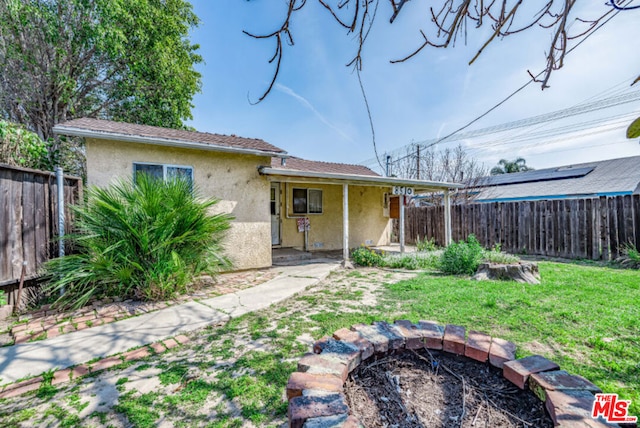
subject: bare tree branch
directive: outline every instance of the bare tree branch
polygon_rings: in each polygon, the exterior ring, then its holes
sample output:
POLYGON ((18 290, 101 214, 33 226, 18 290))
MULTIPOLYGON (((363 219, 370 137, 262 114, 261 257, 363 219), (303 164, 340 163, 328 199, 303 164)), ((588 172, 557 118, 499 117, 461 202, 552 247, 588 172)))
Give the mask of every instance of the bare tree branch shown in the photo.
MULTIPOLYGON (((472 65, 477 59, 496 38, 502 38, 523 32, 535 27, 551 30, 552 36, 546 56, 546 65, 541 79, 535 81, 541 84, 542 89, 547 88, 552 72, 562 67, 571 41, 584 39, 601 27, 600 22, 613 12, 640 8, 640 6, 628 6, 631 0, 611 0, 597 19, 589 19, 573 16, 575 0, 546 0, 536 12, 521 8, 523 0, 440 0, 435 7, 429 8, 428 25, 431 30, 419 29, 420 45, 409 54, 400 59, 392 59, 391 63, 407 62, 428 47, 445 48, 455 45, 458 36, 463 36, 466 44, 469 29, 479 28, 488 23, 494 27, 490 36, 470 61, 472 65), (588 25, 570 34, 569 29, 574 22, 588 25)), ((362 52, 376 15, 380 0, 316 0, 341 27, 347 29, 349 33, 356 33, 356 54, 346 65, 361 69, 363 61, 362 52)), ((286 37, 288 44, 293 45, 293 40, 290 30, 295 12, 300 11, 307 5, 307 1, 288 0, 287 13, 280 28, 270 33, 258 35, 245 31, 245 34, 257 39, 276 38, 275 56, 269 62, 276 60, 276 67, 270 83, 258 102, 262 101, 272 89, 278 76, 283 54, 282 38, 286 37)), ((390 15, 389 21, 392 25, 401 14, 411 9, 409 0, 388 0, 387 5, 390 15)))

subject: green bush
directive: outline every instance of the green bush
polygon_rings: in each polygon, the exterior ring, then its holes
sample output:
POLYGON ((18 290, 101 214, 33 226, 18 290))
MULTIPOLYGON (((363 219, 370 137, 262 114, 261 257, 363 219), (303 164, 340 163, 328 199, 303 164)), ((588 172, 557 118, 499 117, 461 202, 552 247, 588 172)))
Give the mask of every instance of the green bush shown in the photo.
POLYGON ((474 235, 470 235, 466 241, 461 241, 453 243, 446 247, 441 257, 440 264, 440 269, 445 273, 458 275, 459 274, 473 275, 476 271, 483 257, 483 249, 474 235))
POLYGON ((438 248, 435 242, 435 238, 432 237, 432 238, 428 240, 425 238, 424 240, 420 240, 420 237, 418 236, 415 243, 417 251, 420 252, 430 252, 438 250, 438 248))
POLYGON ((351 254, 352 261, 357 265, 362 266, 370 267, 383 265, 383 257, 372 249, 363 246, 354 250, 351 254))
POLYGON ((200 200, 196 191, 192 191, 190 182, 182 178, 165 182, 142 175, 135 182, 122 180, 107 188, 89 187, 85 206, 73 207, 76 234, 67 237, 76 250, 75 254, 52 260, 46 267, 50 280, 44 291, 51 293, 66 292, 56 302, 62 306, 81 307, 94 297, 114 296, 152 300, 166 299, 188 290, 195 277, 204 273, 214 274, 223 268, 229 267, 229 262, 222 254, 221 239, 230 225, 231 216, 224 214, 210 214, 208 210, 218 202, 214 199, 200 200))
POLYGON ((6 296, 5 292, 0 290, 0 307, 6 305, 7 303, 6 296))

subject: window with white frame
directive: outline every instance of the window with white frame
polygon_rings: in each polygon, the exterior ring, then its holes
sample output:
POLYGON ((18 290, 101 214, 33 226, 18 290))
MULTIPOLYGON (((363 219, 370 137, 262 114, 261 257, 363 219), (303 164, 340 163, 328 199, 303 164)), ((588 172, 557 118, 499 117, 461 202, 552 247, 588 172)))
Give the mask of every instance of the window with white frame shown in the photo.
POLYGON ((292 189, 293 195, 293 214, 322 214, 323 210, 322 190, 318 189, 294 188, 292 189))
POLYGON ((191 185, 193 185, 193 167, 188 166, 161 164, 143 163, 133 163, 134 180, 136 180, 140 174, 146 174, 152 177, 164 180, 168 180, 179 177, 186 178, 191 185))

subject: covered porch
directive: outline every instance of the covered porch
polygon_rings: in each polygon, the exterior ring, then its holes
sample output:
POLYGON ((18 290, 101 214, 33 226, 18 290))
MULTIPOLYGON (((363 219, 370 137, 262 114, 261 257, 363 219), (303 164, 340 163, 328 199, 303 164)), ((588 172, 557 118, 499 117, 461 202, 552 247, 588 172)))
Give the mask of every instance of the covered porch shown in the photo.
POLYGON ((397 197, 399 204, 399 243, 396 248, 401 254, 406 251, 404 232, 404 213, 407 202, 414 194, 437 192, 442 194, 445 207, 445 234, 447 244, 451 239, 450 193, 464 186, 456 183, 435 182, 368 175, 303 170, 271 165, 271 167, 260 167, 259 172, 271 182, 272 245, 276 248, 291 248, 305 252, 332 251, 340 250, 345 261, 349 261, 350 249, 365 245, 371 247, 385 247, 391 245, 391 199, 397 197))

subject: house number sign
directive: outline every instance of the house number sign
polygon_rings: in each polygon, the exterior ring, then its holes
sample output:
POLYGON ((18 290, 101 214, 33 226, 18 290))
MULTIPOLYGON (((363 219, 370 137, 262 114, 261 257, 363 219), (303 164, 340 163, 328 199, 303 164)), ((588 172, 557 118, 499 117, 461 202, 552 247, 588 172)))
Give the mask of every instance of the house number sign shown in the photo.
POLYGON ((414 195, 414 188, 410 187, 398 186, 393 186, 393 192, 391 192, 395 195, 399 195, 412 196, 414 195))

